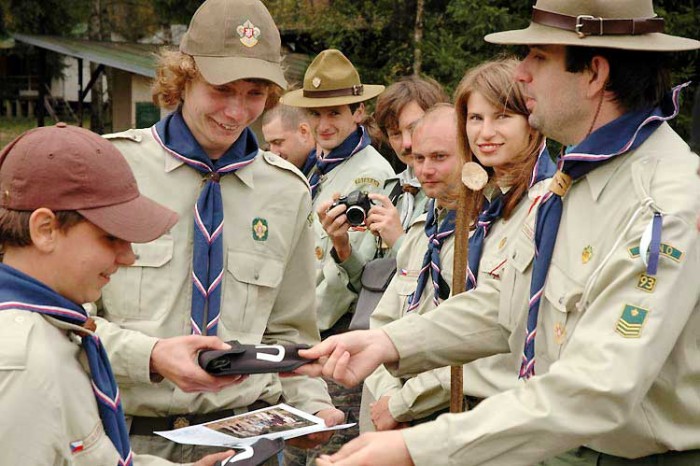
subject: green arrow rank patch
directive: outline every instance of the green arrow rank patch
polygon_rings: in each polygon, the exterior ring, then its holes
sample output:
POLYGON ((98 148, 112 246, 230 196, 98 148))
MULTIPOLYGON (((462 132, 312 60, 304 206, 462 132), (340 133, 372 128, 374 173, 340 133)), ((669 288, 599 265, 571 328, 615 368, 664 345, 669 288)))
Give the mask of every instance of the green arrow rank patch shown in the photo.
POLYGON ((626 338, 640 338, 642 329, 649 311, 638 307, 627 304, 624 308, 622 314, 617 322, 615 331, 622 336, 626 338))

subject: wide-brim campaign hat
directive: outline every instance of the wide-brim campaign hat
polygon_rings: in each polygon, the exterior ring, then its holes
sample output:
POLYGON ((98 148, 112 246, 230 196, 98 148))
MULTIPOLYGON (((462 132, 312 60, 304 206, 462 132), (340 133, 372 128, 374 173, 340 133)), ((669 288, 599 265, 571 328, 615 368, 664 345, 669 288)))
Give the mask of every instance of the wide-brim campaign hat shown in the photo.
POLYGON ((700 42, 696 40, 663 33, 664 20, 656 15, 653 8, 652 0, 538 0, 533 8, 531 23, 528 28, 489 34, 484 38, 488 42, 500 44, 541 45, 547 44, 589 47, 595 47, 658 52, 692 50, 700 48, 700 42))
POLYGON ((320 53, 309 66, 305 74, 302 89, 291 91, 283 95, 280 102, 286 105, 297 107, 310 108, 328 107, 358 103, 374 98, 383 92, 386 86, 381 85, 363 84, 357 71, 348 58, 338 50, 328 49, 320 53))
POLYGON ((0 152, 0 206, 8 210, 21 211, 33 211, 42 207, 55 211, 75 211, 114 237, 130 242, 141 243, 153 241, 168 231, 177 221, 178 217, 175 212, 139 193, 135 178, 126 160, 111 142, 86 129, 59 123, 54 126, 32 129, 20 135, 0 152))
POLYGON ((267 9, 260 0, 207 0, 197 10, 191 20, 189 27, 180 44, 180 51, 192 56, 202 77, 211 84, 220 85, 243 79, 264 79, 284 88, 288 87, 281 64, 281 40, 278 28, 267 9))

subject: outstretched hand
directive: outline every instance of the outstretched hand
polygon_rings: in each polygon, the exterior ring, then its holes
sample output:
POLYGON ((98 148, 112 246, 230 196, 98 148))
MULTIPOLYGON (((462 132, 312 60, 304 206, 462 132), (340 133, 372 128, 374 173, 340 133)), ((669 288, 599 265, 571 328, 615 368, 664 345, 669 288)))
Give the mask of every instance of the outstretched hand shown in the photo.
POLYGON ((398 360, 398 352, 386 333, 379 329, 350 332, 333 336, 307 350, 300 350, 298 355, 310 359, 316 359, 316 361, 297 368, 294 372, 298 374, 327 377, 346 387, 356 386, 375 370, 381 364, 398 360))
POLYGON ((235 450, 228 450, 223 452, 215 453, 205 456, 191 466, 215 466, 219 461, 223 461, 229 458, 235 454, 235 450))
POLYGON ((382 432, 366 433, 344 445, 338 452, 332 455, 321 455, 316 462, 317 466, 329 466, 333 465, 340 466, 414 466, 402 435, 399 430, 382 432))
POLYGON ((151 353, 151 373, 159 375, 169 380, 178 386, 183 392, 217 392, 231 385, 239 383, 246 379, 248 375, 213 376, 202 369, 197 362, 198 353, 203 350, 228 350, 231 346, 214 336, 205 336, 189 335, 158 340, 151 353))

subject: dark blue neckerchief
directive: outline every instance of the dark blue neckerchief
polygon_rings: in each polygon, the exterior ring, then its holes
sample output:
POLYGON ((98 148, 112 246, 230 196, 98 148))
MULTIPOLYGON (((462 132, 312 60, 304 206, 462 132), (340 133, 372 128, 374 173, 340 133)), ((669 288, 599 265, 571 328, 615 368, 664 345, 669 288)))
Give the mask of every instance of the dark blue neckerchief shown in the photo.
MULTIPOLYGON (((96 398, 99 414, 106 433, 114 445, 120 457, 118 466, 131 466, 133 457, 130 445, 128 432, 120 399, 120 395, 107 354, 97 336, 84 334, 81 338, 83 348, 87 356, 93 392, 96 398)), ((64 322, 81 326, 88 320, 87 312, 80 306, 67 299, 37 280, 9 266, 0 263, 0 311, 4 310, 15 309, 43 314, 64 322)))
POLYGON ((431 199, 428 206, 428 212, 425 227, 425 233, 428 238, 428 248, 425 254, 422 266, 418 276, 416 290, 408 297, 408 305, 407 312, 413 311, 419 306, 422 294, 427 284, 428 276, 430 276, 432 281, 434 292, 433 303, 437 306, 441 300, 448 299, 450 292, 450 287, 441 275, 441 268, 440 251, 445 240, 453 234, 455 229, 456 214, 456 210, 449 210, 445 217, 438 227, 438 221, 435 206, 435 199, 431 199))
MULTIPOLYGON (((484 199, 482 210, 477 219, 475 230, 469 240, 468 263, 466 289, 468 291, 476 287, 479 266, 483 251, 483 243, 488 234, 493 223, 501 217, 505 202, 504 195, 499 194, 491 200, 484 199)), ((540 150, 536 164, 534 165, 528 188, 545 179, 552 177, 556 170, 556 165, 551 158, 544 142, 540 150)))
MULTIPOLYGON (((627 113, 595 131, 579 144, 560 157, 557 172, 548 193, 543 196, 537 215, 535 233, 535 255, 530 290, 530 296, 526 330, 526 336, 519 377, 525 380, 535 375, 535 340, 539 308, 563 210, 562 198, 574 180, 579 179, 613 158, 622 155, 639 147, 662 123, 675 117, 679 112, 678 97, 681 89, 690 83, 686 83, 673 89, 664 99, 659 107, 627 113)), ((658 230, 660 235, 660 224, 658 230)))
POLYGON ((316 149, 314 148, 309 152, 303 165, 301 171, 307 178, 309 174, 316 164, 316 149))
POLYGON ((219 181, 220 177, 249 165, 254 161, 258 153, 258 144, 253 132, 247 127, 219 160, 212 161, 193 136, 182 117, 181 111, 177 111, 167 116, 152 127, 153 136, 169 154, 201 173, 205 174, 207 180, 194 207, 194 236, 192 277, 193 285, 191 308, 191 325, 193 334, 216 335, 220 313, 221 297, 221 283, 224 271, 223 241, 222 234, 224 222, 223 203, 219 181))
POLYGON ((312 198, 314 200, 319 191, 318 189, 321 182, 321 177, 329 172, 346 160, 369 145, 372 141, 364 126, 359 125, 356 131, 352 132, 341 144, 329 152, 325 157, 321 157, 322 153, 321 151, 316 152, 315 170, 311 171, 311 175, 309 182, 311 188, 312 198))

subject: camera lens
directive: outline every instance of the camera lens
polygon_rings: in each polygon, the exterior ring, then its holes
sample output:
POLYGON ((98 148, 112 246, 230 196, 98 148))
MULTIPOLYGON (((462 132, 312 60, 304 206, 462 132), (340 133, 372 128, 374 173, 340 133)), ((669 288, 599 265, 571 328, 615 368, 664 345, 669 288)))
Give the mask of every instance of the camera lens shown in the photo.
POLYGON ((366 214, 363 208, 359 206, 350 206, 345 213, 349 224, 352 226, 359 226, 364 224, 366 216, 366 214))

